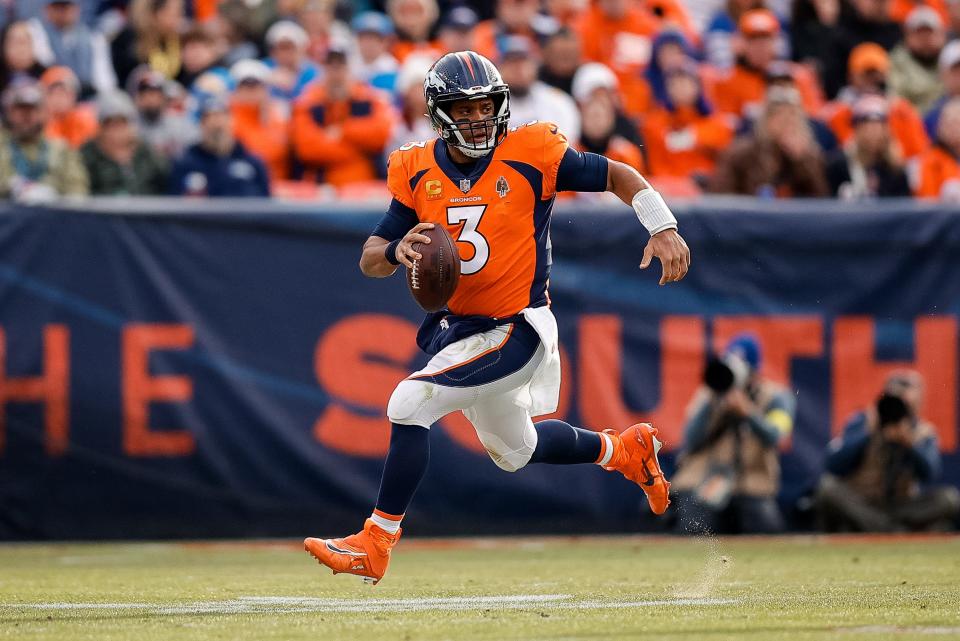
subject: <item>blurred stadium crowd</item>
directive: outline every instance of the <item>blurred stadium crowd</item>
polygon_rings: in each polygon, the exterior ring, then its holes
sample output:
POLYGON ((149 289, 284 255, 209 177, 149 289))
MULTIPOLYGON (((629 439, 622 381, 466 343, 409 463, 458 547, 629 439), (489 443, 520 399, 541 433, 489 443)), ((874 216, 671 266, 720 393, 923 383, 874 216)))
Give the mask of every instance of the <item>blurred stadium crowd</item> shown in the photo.
POLYGON ((88 0, 0 0, 3 64, 0 68, 4 129, 0 143, 0 197, 36 202, 66 194, 325 197, 367 198, 384 196, 385 155, 405 142, 432 138, 422 95, 422 80, 431 63, 444 52, 473 49, 495 61, 511 88, 513 124, 539 119, 556 122, 575 146, 626 162, 655 178, 661 190, 678 195, 712 192, 777 197, 834 196, 845 199, 910 195, 960 202, 960 0, 491 0, 471 2, 436 0, 88 0))

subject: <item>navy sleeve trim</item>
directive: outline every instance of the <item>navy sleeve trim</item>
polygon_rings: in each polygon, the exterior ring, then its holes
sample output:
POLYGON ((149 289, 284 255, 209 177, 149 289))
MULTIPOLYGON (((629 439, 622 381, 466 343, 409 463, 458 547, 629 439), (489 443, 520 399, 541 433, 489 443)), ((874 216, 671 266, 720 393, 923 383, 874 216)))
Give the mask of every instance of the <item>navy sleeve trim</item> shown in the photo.
POLYGON ((598 192, 606 191, 607 184, 608 164, 607 158, 601 155, 588 152, 581 152, 569 147, 561 160, 558 170, 556 184, 556 191, 598 192))
POLYGON ((419 221, 415 210, 406 206, 397 200, 393 199, 386 213, 374 229, 371 235, 380 237, 390 241, 399 239, 406 235, 419 221))

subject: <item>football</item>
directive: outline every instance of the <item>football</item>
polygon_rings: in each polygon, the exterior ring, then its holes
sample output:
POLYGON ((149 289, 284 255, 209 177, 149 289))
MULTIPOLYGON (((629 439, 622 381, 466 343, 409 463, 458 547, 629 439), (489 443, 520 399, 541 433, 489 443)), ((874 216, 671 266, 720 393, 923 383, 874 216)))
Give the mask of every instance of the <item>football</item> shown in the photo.
POLYGON ((422 309, 428 312, 434 312, 443 309, 456 290, 460 275, 461 266, 459 254, 454 240, 444 227, 438 225, 433 228, 419 232, 431 239, 430 244, 416 243, 411 247, 423 257, 413 262, 413 266, 407 270, 407 283, 413 297, 422 309))

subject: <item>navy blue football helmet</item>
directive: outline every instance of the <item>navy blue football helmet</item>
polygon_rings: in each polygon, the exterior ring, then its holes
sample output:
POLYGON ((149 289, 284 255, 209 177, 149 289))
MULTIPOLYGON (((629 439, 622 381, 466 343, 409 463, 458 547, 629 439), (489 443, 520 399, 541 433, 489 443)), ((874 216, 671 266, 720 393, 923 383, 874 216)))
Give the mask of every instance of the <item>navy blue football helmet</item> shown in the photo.
POLYGON ((499 72, 490 60, 472 51, 448 53, 434 63, 425 78, 424 87, 428 116, 442 139, 471 157, 478 158, 487 154, 503 141, 507 134, 509 117, 509 88, 503 81, 499 72), (454 101, 490 98, 494 104, 493 117, 470 122, 456 122, 449 111, 454 101), (469 142, 462 134, 471 133, 469 142))

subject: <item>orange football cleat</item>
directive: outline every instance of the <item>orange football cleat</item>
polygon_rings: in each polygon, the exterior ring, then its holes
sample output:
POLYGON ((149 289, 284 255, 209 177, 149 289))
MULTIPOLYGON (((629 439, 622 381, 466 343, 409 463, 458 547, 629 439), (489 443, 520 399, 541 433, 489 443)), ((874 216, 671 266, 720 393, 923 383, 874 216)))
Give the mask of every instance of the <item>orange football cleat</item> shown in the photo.
POLYGON ((347 573, 363 577, 364 581, 376 585, 384 576, 390 561, 391 550, 400 538, 402 530, 392 535, 378 526, 372 520, 367 519, 361 532, 344 538, 330 539, 305 538, 303 548, 322 564, 332 569, 334 574, 347 573))
POLYGON ((603 467, 608 471, 619 471, 628 479, 640 485, 646 495, 652 511, 659 515, 665 512, 670 503, 669 496, 670 483, 665 479, 657 457, 662 444, 657 437, 657 429, 647 423, 638 423, 618 434, 613 430, 604 430, 614 443, 614 450, 608 464, 603 467))

